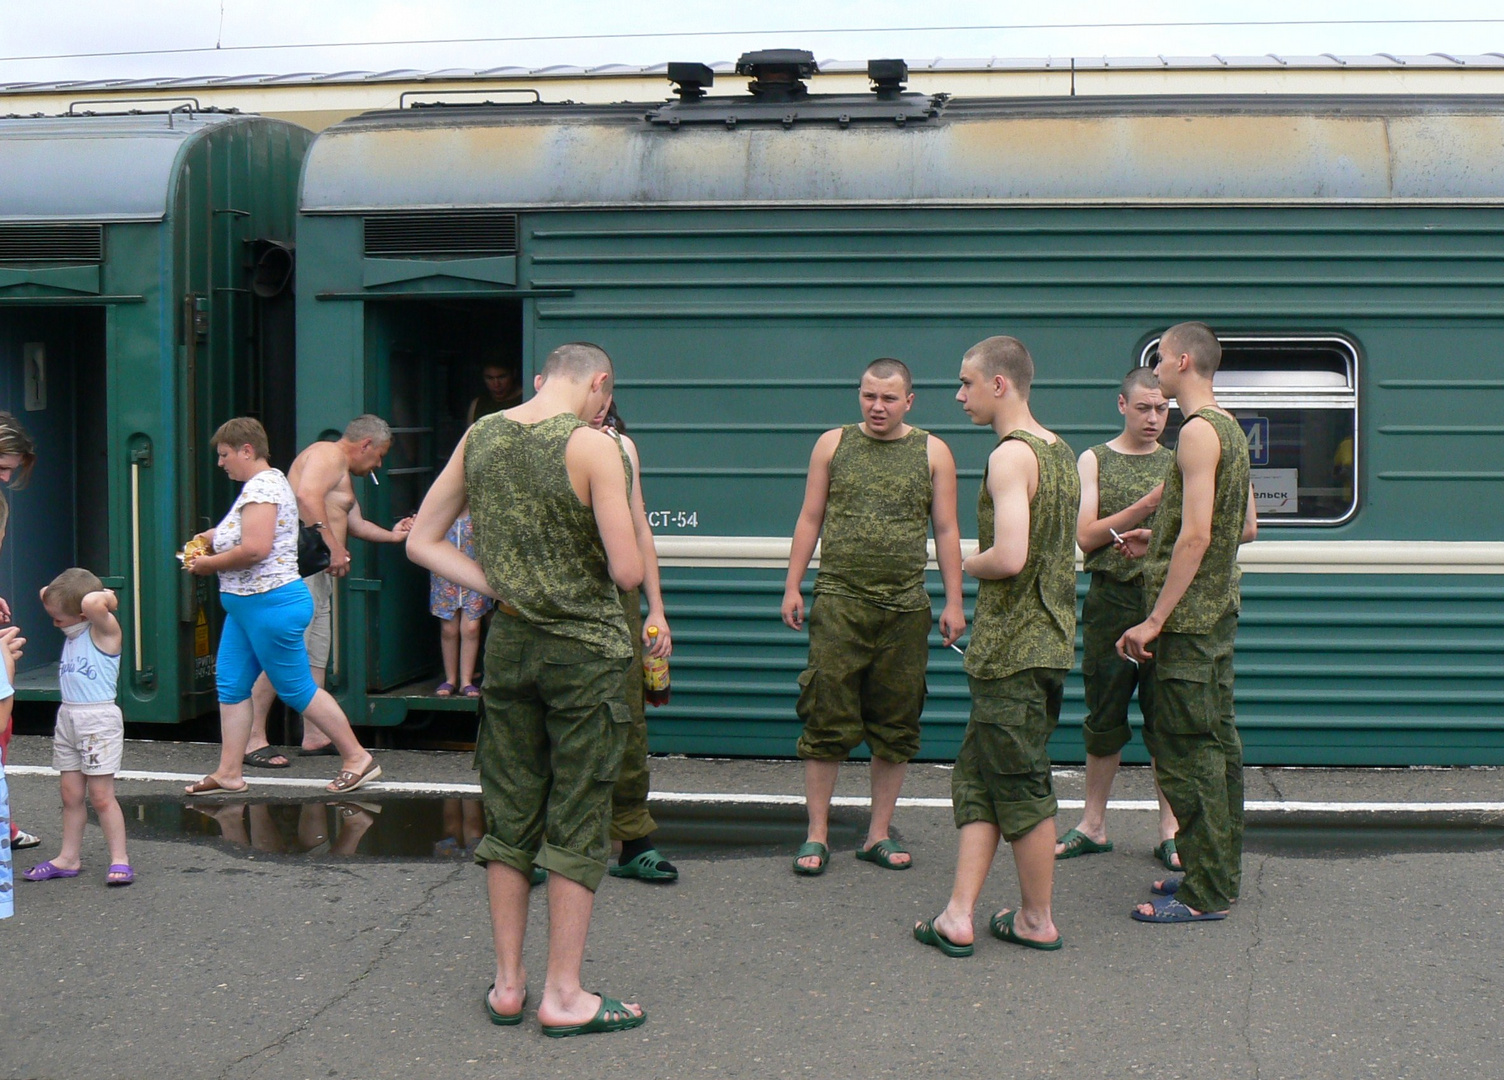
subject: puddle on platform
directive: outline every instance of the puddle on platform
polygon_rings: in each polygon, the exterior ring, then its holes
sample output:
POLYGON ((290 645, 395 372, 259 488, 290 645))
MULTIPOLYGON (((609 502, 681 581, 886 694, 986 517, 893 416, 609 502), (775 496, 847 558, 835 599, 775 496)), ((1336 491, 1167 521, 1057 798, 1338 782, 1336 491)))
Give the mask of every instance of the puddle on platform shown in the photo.
MULTIPOLYGON (((469 859, 485 828, 480 800, 437 797, 305 802, 220 800, 180 801, 170 797, 120 798, 130 829, 156 838, 217 841, 270 854, 312 858, 355 855, 394 859, 469 859)), ((655 806, 651 808, 659 827, 653 837, 671 857, 764 856, 782 850, 793 851, 806 838, 803 806, 747 807, 655 806)), ((866 813, 836 807, 832 812, 831 849, 854 848, 865 830, 866 813)))

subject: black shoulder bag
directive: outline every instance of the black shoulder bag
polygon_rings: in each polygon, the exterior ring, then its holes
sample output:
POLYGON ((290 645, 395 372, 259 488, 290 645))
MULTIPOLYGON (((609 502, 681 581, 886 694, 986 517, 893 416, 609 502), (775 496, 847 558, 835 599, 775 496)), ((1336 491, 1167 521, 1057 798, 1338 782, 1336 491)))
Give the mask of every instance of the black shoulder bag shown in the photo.
POLYGON ((320 531, 323 523, 305 524, 299 522, 297 562, 298 572, 301 577, 308 577, 329 567, 331 560, 331 552, 320 531))

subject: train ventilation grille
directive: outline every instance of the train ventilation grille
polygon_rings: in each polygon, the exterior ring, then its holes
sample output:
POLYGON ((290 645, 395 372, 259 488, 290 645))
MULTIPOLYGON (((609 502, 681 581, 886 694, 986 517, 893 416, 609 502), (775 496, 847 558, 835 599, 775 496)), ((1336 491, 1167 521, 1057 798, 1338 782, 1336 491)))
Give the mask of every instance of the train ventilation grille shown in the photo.
POLYGON ((97 263, 102 261, 103 249, 103 226, 96 224, 32 224, 0 223, 0 262, 66 262, 97 263))
POLYGON ((437 257, 514 255, 517 251, 517 214, 487 211, 453 211, 449 212, 412 212, 366 216, 364 223, 364 254, 369 257, 437 257))

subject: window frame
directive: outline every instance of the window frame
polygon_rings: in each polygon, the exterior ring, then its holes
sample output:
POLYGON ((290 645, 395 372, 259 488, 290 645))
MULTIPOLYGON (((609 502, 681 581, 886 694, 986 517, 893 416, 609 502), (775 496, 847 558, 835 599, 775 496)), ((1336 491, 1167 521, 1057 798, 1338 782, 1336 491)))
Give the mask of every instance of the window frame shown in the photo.
MULTIPOLYGON (((1351 410, 1353 418, 1352 502, 1341 516, 1326 518, 1291 518, 1283 515, 1261 514, 1257 518, 1260 528, 1329 528, 1350 523, 1357 515, 1361 506, 1362 486, 1359 465, 1361 458, 1361 386, 1362 351, 1354 339, 1344 334, 1325 332, 1321 333, 1255 333, 1219 334, 1217 339, 1225 346, 1321 346, 1343 353, 1348 361, 1349 386, 1343 389, 1237 387, 1217 391, 1217 402, 1230 412, 1246 409, 1294 409, 1351 410)), ((1152 367, 1162 336, 1162 331, 1152 336, 1141 349, 1138 361, 1139 367, 1152 367)), ((1178 410, 1178 403, 1171 397, 1171 407, 1178 410)))

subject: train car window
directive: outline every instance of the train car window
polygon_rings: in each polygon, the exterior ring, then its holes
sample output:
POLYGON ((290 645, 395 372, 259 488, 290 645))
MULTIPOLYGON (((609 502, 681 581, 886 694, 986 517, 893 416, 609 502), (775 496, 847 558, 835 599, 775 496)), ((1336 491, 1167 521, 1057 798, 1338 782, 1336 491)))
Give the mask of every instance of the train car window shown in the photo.
MULTIPOLYGON (((1219 402, 1237 417, 1249 439, 1251 471, 1261 526, 1333 526, 1351 520, 1358 505, 1358 386, 1359 352, 1354 342, 1342 336, 1263 335, 1222 335, 1223 361, 1214 381, 1219 402)), ((1182 418, 1174 403, 1163 441, 1173 447, 1182 418)), ((1151 365, 1160 340, 1149 341, 1138 358, 1141 365, 1151 365)))

